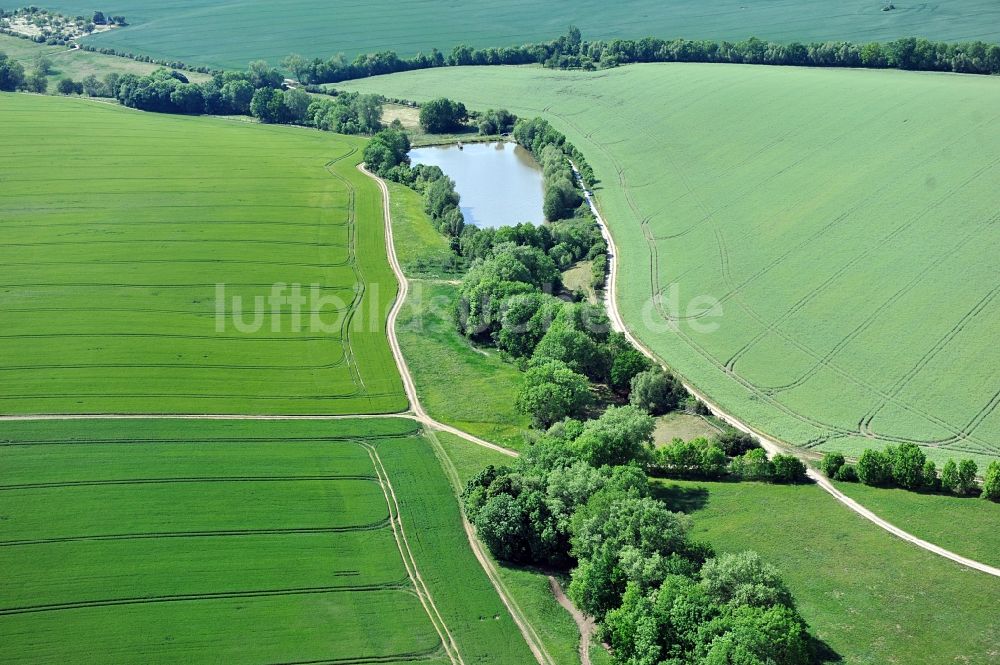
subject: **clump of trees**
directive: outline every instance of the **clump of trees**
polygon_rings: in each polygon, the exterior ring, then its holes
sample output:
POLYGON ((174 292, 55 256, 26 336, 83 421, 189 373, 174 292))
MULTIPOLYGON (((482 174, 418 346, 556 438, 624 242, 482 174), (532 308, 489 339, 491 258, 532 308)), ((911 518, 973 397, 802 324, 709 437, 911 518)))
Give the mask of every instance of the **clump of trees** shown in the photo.
POLYGON ((701 437, 686 442, 675 438, 671 443, 656 450, 653 471, 657 476, 677 478, 718 479, 724 478, 779 483, 798 483, 807 481, 806 468, 803 462, 793 455, 779 454, 770 459, 756 440, 750 437, 750 443, 734 446, 730 443, 736 438, 729 429, 710 439, 701 437))
POLYGON ((283 75, 261 60, 250 64, 248 71, 219 73, 204 83, 193 83, 180 71, 161 68, 146 76, 110 73, 102 81, 91 75, 78 82, 67 77, 59 82, 58 91, 62 94, 84 94, 95 97, 113 97, 127 107, 156 112, 181 114, 250 115, 265 123, 297 124, 345 134, 374 134, 381 129, 382 102, 379 96, 345 93, 320 99, 299 89, 283 89, 283 75))
POLYGON ((847 464, 843 454, 835 452, 825 453, 819 467, 827 477, 849 482, 858 481, 875 487, 897 487, 913 491, 930 492, 940 492, 962 496, 978 495, 989 500, 1000 501, 1000 462, 993 461, 987 469, 981 491, 976 481, 978 467, 973 459, 965 459, 957 463, 949 459, 943 466, 939 475, 934 461, 928 460, 921 447, 912 443, 904 443, 898 446, 890 446, 883 450, 865 449, 855 465, 847 464))
POLYGON ((14 91, 23 90, 25 85, 25 74, 23 65, 19 62, 8 57, 5 52, 0 52, 0 91, 14 91))
POLYGON ((510 467, 489 467, 469 482, 462 496, 467 513, 490 552, 501 560, 570 570, 569 595, 579 607, 599 620, 601 637, 613 647, 616 663, 719 662, 804 664, 813 661, 812 640, 788 590, 774 569, 752 551, 716 556, 709 546, 692 540, 690 517, 672 511, 652 494, 644 472, 652 460, 653 418, 634 406, 608 409, 600 418, 583 423, 573 420, 561 421, 510 467))
POLYGON ((468 112, 464 104, 444 98, 438 98, 422 105, 419 114, 419 123, 426 132, 438 134, 461 130, 464 122, 468 116, 468 112))

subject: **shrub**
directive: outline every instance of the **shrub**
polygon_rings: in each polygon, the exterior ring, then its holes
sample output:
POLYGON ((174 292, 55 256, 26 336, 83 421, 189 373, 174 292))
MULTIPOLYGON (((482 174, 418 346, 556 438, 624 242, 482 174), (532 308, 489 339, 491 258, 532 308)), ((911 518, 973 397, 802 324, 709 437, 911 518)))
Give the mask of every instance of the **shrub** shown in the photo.
POLYGON ((586 377, 573 371, 563 362, 551 360, 531 368, 526 372, 523 385, 516 399, 516 408, 522 412, 533 417, 537 424, 546 427, 569 416, 578 416, 591 404, 591 395, 586 377))
POLYGON ((850 464, 844 464, 836 473, 834 479, 843 482, 858 482, 858 476, 855 467, 850 464))
POLYGON ((805 464, 793 455, 778 454, 773 457, 771 461, 773 470, 772 475, 772 480, 776 482, 793 483, 805 481, 807 477, 805 464))
POLYGON ((835 478, 839 470, 843 467, 846 462, 844 455, 838 452, 827 452, 824 456, 820 464, 820 468, 825 475, 830 478, 835 478))
POLYGON ((952 493, 956 492, 958 485, 958 468, 954 460, 949 459, 943 467, 940 482, 941 490, 948 493, 952 493))
POLYGON ((760 444, 755 437, 731 427, 727 427, 724 431, 715 437, 715 441, 724 451, 727 456, 732 457, 736 457, 744 454, 748 451, 756 448, 760 448, 760 444))
POLYGON ((444 133, 461 128, 461 124, 468 114, 464 104, 444 98, 439 98, 428 102, 421 107, 419 121, 422 128, 429 133, 444 133))
POLYGON ((968 495, 973 493, 976 488, 976 475, 978 471, 976 463, 970 459, 966 459, 961 461, 958 467, 958 481, 956 487, 956 492, 961 495, 968 495))
POLYGON ((669 373, 659 368, 653 368, 636 374, 632 379, 630 386, 630 403, 645 410, 652 415, 661 415, 677 408, 679 401, 685 392, 679 381, 669 373))
POLYGON ((984 476, 983 488, 981 497, 995 502, 1000 502, 1000 461, 994 460, 988 466, 984 476))
POLYGON ((888 486, 892 480, 892 460, 886 452, 866 449, 861 456, 857 465, 857 475, 862 483, 873 486, 888 486))

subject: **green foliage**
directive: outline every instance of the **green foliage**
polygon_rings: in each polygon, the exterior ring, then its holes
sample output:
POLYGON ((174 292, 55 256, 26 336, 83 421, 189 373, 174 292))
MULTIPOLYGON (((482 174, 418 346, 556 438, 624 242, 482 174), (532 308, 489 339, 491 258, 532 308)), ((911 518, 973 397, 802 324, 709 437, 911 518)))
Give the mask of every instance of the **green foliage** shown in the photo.
POLYGON ((829 452, 825 453, 820 463, 820 469, 828 478, 835 478, 840 470, 846 463, 844 455, 838 452, 829 452))
POLYGON ((760 444, 755 437, 731 427, 725 426, 723 431, 714 437, 715 443, 722 448, 726 455, 730 457, 736 457, 742 455, 748 451, 755 448, 760 448, 760 444))
POLYGON ((949 459, 943 466, 941 475, 940 484, 942 491, 949 493, 956 493, 959 485, 959 480, 958 467, 954 460, 949 459))
POLYGON ((976 475, 978 471, 976 463, 970 459, 964 459, 959 464, 957 474, 957 480, 955 492, 961 495, 969 495, 975 492, 976 488, 976 475))
POLYGON ((525 375, 523 385, 517 396, 515 404, 518 410, 532 417, 538 425, 546 427, 566 417, 581 415, 593 400, 586 377, 575 372, 563 363, 555 360, 549 360, 528 370, 525 375))
POLYGON ((886 452, 868 449, 860 457, 856 467, 859 480, 866 485, 877 486, 889 486, 892 482, 893 465, 890 455, 886 452))
POLYGON ((989 465, 984 475, 983 488, 981 497, 995 502, 1000 502, 1000 461, 993 460, 989 465))
POLYGON ((726 474, 728 461, 725 452, 714 441, 699 437, 687 442, 675 438, 671 443, 656 450, 656 473, 666 477, 695 478, 719 478, 726 474))
POLYGON ((653 415, 662 415, 677 408, 681 399, 687 394, 680 382, 673 375, 659 367, 655 367, 639 373, 632 378, 630 385, 630 392, 629 399, 631 404, 643 409, 653 415))
POLYGON ((495 110, 491 109, 479 115, 478 124, 478 130, 481 135, 495 135, 508 133, 512 131, 516 120, 516 116, 505 109, 501 109, 495 110))
POLYGON ((651 367, 651 363, 645 355, 633 348, 628 348, 615 355, 611 365, 609 387, 620 393, 626 393, 631 391, 632 381, 638 375, 646 371, 651 367))
POLYGON ((744 480, 769 481, 774 478, 774 466, 767 456, 766 452, 761 448, 756 448, 748 451, 742 456, 733 459, 731 466, 731 473, 744 480))
POLYGON ((634 462, 647 465, 652 459, 652 445, 655 422, 648 414, 633 406, 609 407, 598 419, 587 421, 584 425, 582 432, 572 445, 578 456, 593 467, 625 465, 634 462))
POLYGON ((922 489, 925 485, 925 480, 923 476, 923 469, 926 462, 926 457, 920 447, 911 443, 905 443, 896 448, 886 449, 892 461, 892 477, 895 483, 901 487, 912 490, 922 489))
POLYGON ((839 468, 834 477, 835 480, 845 482, 858 482, 859 478, 858 477, 857 471, 855 466, 851 464, 844 464, 839 468))
POLYGON ((460 129, 468 114, 464 104, 444 98, 439 98, 424 103, 421 107, 419 117, 420 125, 426 132, 436 134, 446 133, 460 129))
POLYGON ((25 82, 24 66, 21 63, 8 57, 5 53, 0 52, 0 91, 15 91, 21 89, 25 82))
POLYGON ((375 134, 365 147, 364 156, 365 166, 375 173, 384 176, 394 167, 408 162, 407 154, 410 149, 409 139, 405 132, 393 129, 384 129, 375 134))
POLYGON ((786 454, 776 454, 771 461, 773 470, 772 475, 772 481, 782 483, 792 483, 803 482, 807 480, 806 469, 805 465, 799 458, 794 455, 786 454))

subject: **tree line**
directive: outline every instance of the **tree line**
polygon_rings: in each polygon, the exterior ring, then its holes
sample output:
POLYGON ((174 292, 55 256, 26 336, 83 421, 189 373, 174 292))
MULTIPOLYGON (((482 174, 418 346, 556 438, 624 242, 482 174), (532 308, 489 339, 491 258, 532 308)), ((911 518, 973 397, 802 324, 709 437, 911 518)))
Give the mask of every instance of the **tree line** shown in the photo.
POLYGON ((218 73, 203 83, 192 83, 183 72, 161 68, 147 75, 109 73, 102 80, 91 74, 79 82, 66 77, 58 82, 58 92, 65 95, 82 94, 93 97, 115 98, 124 106, 152 112, 179 114, 250 115, 265 123, 296 124, 344 134, 374 134, 381 129, 382 102, 380 96, 355 93, 339 93, 321 98, 295 88, 283 89, 283 74, 261 61, 250 63, 248 71, 218 73))
POLYGON ((928 459, 920 447, 912 443, 904 443, 898 446, 890 446, 883 450, 866 449, 855 464, 848 464, 843 453, 827 452, 820 463, 821 470, 829 477, 839 481, 856 482, 878 487, 897 487, 913 491, 970 496, 978 495, 985 499, 1000 502, 1000 461, 994 460, 988 465, 981 490, 976 480, 978 467, 974 460, 966 459, 956 462, 950 459, 945 463, 939 473, 934 462, 928 459))
POLYGON ((297 55, 289 56, 284 63, 299 80, 313 84, 330 83, 400 72, 450 66, 539 64, 551 68, 595 70, 633 63, 678 62, 733 63, 768 65, 894 69, 985 74, 1000 74, 1000 45, 977 41, 956 43, 938 42, 912 37, 885 42, 860 43, 846 41, 777 43, 752 37, 738 42, 701 40, 647 38, 584 41, 578 29, 571 27, 567 34, 551 41, 507 47, 477 49, 464 44, 455 46, 447 56, 434 48, 429 55, 421 53, 409 58, 401 58, 393 51, 363 54, 348 62, 341 53, 326 60, 318 58, 309 60, 297 55))
POLYGON ((549 429, 524 455, 508 467, 489 467, 469 481, 462 496, 467 514, 491 553, 500 560, 570 571, 569 595, 576 605, 598 620, 600 637, 612 647, 614 661, 622 665, 724 663, 804 665, 815 661, 814 643, 789 591, 776 570, 753 552, 716 554, 709 545, 693 540, 691 518, 668 509, 648 483, 644 466, 652 457, 653 418, 636 406, 610 407, 600 417, 586 422, 566 420, 549 429))

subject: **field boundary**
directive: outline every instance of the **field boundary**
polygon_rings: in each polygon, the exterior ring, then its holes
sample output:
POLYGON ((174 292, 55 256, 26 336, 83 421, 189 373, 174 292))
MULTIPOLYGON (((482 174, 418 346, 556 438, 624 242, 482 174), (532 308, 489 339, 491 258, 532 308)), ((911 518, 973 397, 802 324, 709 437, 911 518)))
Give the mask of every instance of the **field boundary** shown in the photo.
POLYGON ((438 609, 420 573, 405 533, 397 497, 377 451, 371 444, 358 442, 367 452, 378 477, 378 482, 384 495, 389 513, 389 523, 407 574, 413 584, 417 596, 441 640, 441 644, 450 660, 454 665, 465 665, 453 636, 438 609))

